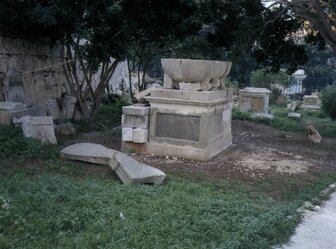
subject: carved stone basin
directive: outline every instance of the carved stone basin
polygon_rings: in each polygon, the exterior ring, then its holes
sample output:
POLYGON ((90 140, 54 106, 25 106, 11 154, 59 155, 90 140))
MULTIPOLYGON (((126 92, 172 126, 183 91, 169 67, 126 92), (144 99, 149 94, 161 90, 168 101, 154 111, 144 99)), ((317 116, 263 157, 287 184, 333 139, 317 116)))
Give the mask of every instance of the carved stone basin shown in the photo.
POLYGON ((207 91, 214 87, 224 86, 224 78, 229 74, 231 67, 232 63, 227 61, 196 60, 188 59, 161 59, 162 68, 164 73, 164 88, 178 88, 177 84, 181 82, 192 83, 200 83, 203 91, 207 91))

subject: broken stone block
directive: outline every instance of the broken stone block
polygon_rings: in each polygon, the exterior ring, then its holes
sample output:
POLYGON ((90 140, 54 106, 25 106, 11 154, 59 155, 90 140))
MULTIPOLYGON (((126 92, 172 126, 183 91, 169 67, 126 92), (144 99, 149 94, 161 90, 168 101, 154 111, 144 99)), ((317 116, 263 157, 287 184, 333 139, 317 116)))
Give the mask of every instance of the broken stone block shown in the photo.
POLYGON ((145 116, 127 115, 123 114, 122 117, 122 125, 123 127, 136 128, 143 128, 147 129, 149 125, 149 116, 145 116))
POLYGON ((164 180, 166 176, 165 173, 160 170, 150 166, 144 164, 139 162, 123 153, 116 153, 114 157, 110 160, 109 164, 112 169, 116 172, 121 181, 125 184, 139 184, 148 183, 161 184, 164 180))
POLYGON ((52 117, 48 116, 37 117, 25 116, 23 117, 22 118, 22 126, 23 133, 26 137, 30 137, 39 140, 43 143, 50 143, 55 144, 57 143, 54 131, 53 122, 52 117))
POLYGON ((122 110, 123 114, 130 115, 146 116, 149 115, 150 107, 148 106, 142 106, 132 105, 130 106, 126 106, 122 107, 122 110))
POLYGON ((7 101, 5 102, 0 102, 0 124, 10 125, 12 123, 12 119, 15 118, 19 118, 25 115, 26 115, 27 111, 26 107, 22 103, 12 102, 7 101))
POLYGON ((63 99, 61 114, 61 118, 64 119, 69 119, 73 118, 73 117, 75 110, 75 106, 77 99, 75 97, 71 96, 65 95, 63 99))
POLYGON ((76 160, 105 165, 109 165, 109 162, 117 152, 113 150, 107 148, 103 146, 98 144, 88 143, 78 143, 69 146, 61 150, 60 154, 61 158, 66 159, 76 160))
POLYGON ((47 104, 47 111, 49 116, 52 116, 53 120, 55 120, 60 119, 61 115, 61 112, 57 102, 56 99, 48 99, 47 104))
POLYGON ((137 128, 133 130, 133 142, 138 143, 147 143, 148 141, 148 129, 137 128))
POLYGON ((120 179, 124 184, 135 184, 148 183, 161 184, 164 180, 166 176, 165 173, 160 170, 150 166, 144 164, 137 161, 130 157, 125 154, 107 148, 103 146, 98 144, 88 143, 77 143, 69 146, 65 148, 60 152, 61 158, 66 159, 76 160, 100 164, 109 165, 116 173, 120 179))
POLYGON ((133 139, 133 128, 125 127, 123 127, 122 130, 122 141, 132 141, 133 139))
POLYGON ((289 112, 288 115, 289 118, 298 119, 300 119, 301 115, 301 113, 299 113, 289 112))
POLYGON ((252 118, 262 118, 273 119, 273 114, 261 113, 253 113, 252 116, 252 118))
POLYGON ((200 91, 202 90, 201 85, 200 83, 189 83, 181 82, 180 84, 179 82, 179 87, 181 91, 200 91))
POLYGON ((291 112, 295 112, 296 109, 298 105, 298 102, 294 101, 295 102, 292 102, 290 106, 290 110, 291 112))

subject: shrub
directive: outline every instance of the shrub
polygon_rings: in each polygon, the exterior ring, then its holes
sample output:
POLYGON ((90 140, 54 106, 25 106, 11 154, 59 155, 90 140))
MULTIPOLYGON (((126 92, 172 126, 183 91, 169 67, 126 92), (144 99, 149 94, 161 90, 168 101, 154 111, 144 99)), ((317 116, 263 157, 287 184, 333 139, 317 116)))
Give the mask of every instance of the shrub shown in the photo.
POLYGON ((336 120, 336 84, 326 87, 326 88, 322 93, 322 108, 325 113, 333 120, 336 120))

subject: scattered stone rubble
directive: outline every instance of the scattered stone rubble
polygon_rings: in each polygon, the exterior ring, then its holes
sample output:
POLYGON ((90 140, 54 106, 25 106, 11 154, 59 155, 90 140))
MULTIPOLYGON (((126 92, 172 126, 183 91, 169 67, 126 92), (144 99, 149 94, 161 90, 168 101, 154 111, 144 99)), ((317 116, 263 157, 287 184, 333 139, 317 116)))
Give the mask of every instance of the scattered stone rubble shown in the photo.
POLYGON ((141 184, 146 183, 161 184, 164 180, 166 176, 165 173, 160 170, 150 166, 144 164, 137 161, 123 153, 110 149, 98 144, 88 143, 77 143, 69 146, 63 149, 60 153, 61 158, 65 159, 76 160, 94 163, 98 164, 109 165, 116 173, 120 179, 124 184, 141 184))

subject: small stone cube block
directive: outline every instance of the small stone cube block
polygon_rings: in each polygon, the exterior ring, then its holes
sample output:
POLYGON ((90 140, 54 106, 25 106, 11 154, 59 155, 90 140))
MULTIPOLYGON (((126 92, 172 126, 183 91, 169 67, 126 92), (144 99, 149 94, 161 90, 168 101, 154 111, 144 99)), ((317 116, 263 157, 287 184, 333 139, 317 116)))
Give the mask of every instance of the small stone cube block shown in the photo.
POLYGON ((133 142, 138 143, 147 143, 148 141, 148 129, 147 129, 138 128, 133 130, 133 142))
POLYGON ((137 128, 139 128, 148 129, 149 123, 149 116, 140 116, 123 114, 122 117, 122 127, 137 128))
POLYGON ((142 106, 138 106, 133 105, 129 106, 126 106, 122 107, 123 114, 130 115, 142 116, 146 116, 150 114, 149 113, 150 107, 142 106))
POLYGON ((122 130, 122 141, 132 141, 133 139, 133 128, 131 128, 123 127, 122 130))

